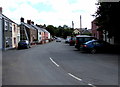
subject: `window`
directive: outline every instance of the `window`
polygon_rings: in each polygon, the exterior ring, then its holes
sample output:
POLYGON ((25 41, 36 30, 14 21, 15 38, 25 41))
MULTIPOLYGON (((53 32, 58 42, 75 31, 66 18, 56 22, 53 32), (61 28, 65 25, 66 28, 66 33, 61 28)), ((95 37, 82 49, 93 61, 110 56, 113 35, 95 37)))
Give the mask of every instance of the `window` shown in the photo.
POLYGON ((8 24, 10 25, 9 30, 12 31, 12 23, 8 24))
POLYGON ((87 38, 85 38, 85 42, 93 39, 89 37, 87 38))
POLYGON ((8 23, 9 22, 5 21, 5 30, 8 30, 8 23))
POLYGON ((14 24, 14 32, 16 32, 16 28, 14 24))
POLYGON ((79 42, 83 42, 83 38, 78 38, 79 42))
POLYGON ((16 38, 14 38, 14 44, 16 44, 16 38))
POLYGON ((41 32, 38 33, 41 35, 41 32))
POLYGON ((94 45, 100 45, 100 43, 98 42, 93 42, 94 45))

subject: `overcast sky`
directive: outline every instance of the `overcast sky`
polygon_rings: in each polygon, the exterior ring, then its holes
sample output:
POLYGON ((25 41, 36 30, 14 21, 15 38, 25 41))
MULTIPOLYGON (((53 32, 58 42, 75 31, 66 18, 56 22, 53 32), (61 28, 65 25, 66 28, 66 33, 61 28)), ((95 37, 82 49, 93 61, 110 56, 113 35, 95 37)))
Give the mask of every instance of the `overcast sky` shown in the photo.
POLYGON ((97 3, 97 0, 0 0, 0 7, 4 8, 3 9, 3 14, 10 18, 11 19, 15 22, 19 24, 20 22, 20 18, 23 17, 25 18, 25 23, 27 19, 28 20, 31 20, 35 22, 35 24, 42 24, 58 26, 61 25, 61 26, 64 25, 64 24, 70 26, 68 27, 72 27, 72 21, 74 22, 74 26, 75 28, 79 28, 80 26, 80 14, 82 18, 82 27, 84 28, 86 27, 90 29, 91 27, 91 21, 94 20, 94 17, 90 16, 96 12, 97 6, 94 4, 97 3))

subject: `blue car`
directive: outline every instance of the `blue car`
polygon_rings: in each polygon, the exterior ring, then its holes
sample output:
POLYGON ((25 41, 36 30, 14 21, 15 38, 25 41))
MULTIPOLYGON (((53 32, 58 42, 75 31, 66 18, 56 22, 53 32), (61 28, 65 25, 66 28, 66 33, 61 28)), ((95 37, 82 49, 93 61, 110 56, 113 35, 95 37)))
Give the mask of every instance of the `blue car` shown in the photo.
POLYGON ((30 48, 30 44, 28 40, 21 40, 18 44, 18 49, 24 48, 28 48, 26 49, 30 48))
POLYGON ((87 42, 82 44, 80 47, 80 50, 83 51, 89 52, 93 54, 97 52, 106 52, 111 50, 112 45, 104 41, 100 40, 91 40, 87 42))

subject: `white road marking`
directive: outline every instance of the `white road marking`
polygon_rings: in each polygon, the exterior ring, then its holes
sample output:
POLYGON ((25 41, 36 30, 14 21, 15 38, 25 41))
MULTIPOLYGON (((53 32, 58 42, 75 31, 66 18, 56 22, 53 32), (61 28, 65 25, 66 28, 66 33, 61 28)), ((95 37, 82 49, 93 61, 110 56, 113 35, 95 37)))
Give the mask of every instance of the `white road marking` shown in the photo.
POLYGON ((68 73, 70 76, 80 81, 81 81, 83 80, 75 76, 70 73, 68 73))
POLYGON ((95 87, 97 87, 92 84, 88 83, 89 86, 95 87))
POLYGON ((55 64, 58 68, 60 66, 50 57, 50 59, 54 65, 55 64))
MULTIPOLYGON (((83 80, 79 78, 70 73, 67 74, 69 75, 75 79, 79 81, 81 81, 83 80)), ((55 64, 58 68, 60 66, 50 57, 50 59, 54 65, 55 64)), ((97 87, 92 84, 88 83, 87 85, 94 87, 97 87)))

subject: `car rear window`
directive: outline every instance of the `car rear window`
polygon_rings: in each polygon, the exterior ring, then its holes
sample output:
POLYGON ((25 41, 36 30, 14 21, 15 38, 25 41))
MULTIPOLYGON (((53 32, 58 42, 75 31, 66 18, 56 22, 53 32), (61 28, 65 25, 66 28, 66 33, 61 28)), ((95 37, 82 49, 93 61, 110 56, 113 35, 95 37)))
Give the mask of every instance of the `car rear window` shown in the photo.
POLYGON ((85 42, 93 39, 94 38, 88 37, 84 38, 85 40, 84 39, 85 42))
POLYGON ((78 41, 84 43, 82 42, 86 42, 93 39, 92 37, 81 37, 77 38, 78 41))

